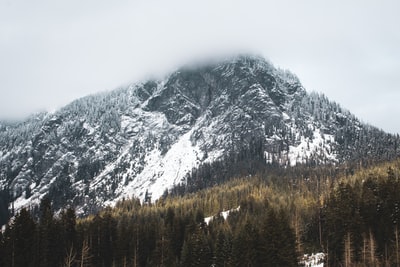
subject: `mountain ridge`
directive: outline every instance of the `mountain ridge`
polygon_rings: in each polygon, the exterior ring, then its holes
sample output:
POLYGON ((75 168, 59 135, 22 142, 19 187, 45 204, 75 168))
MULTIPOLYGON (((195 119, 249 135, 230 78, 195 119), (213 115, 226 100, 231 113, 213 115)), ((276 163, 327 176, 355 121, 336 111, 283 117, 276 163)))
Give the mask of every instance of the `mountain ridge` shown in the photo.
POLYGON ((365 124, 339 105, 316 93, 307 93, 296 76, 288 71, 275 68, 272 64, 258 56, 242 55, 213 63, 181 68, 161 80, 149 80, 111 91, 81 98, 51 114, 39 114, 20 124, 3 127, 0 131, 0 189, 11 192, 10 200, 16 208, 38 204, 43 195, 49 195, 57 208, 67 205, 78 206, 78 213, 87 214, 106 204, 112 204, 120 198, 134 195, 143 198, 146 191, 153 193, 153 198, 158 198, 165 190, 184 181, 185 175, 202 163, 211 162, 221 158, 229 152, 249 144, 252 139, 261 139, 266 161, 286 166, 298 164, 340 164, 349 160, 362 161, 370 159, 392 159, 399 155, 399 137, 365 124))

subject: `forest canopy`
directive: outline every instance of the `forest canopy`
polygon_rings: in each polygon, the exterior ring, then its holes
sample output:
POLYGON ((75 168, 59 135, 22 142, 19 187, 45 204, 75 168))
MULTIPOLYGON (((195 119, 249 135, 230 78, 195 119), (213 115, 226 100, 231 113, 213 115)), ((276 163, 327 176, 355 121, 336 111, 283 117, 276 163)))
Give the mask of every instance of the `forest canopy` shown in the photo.
POLYGON ((400 160, 367 168, 360 167, 350 172, 346 169, 334 171, 333 167, 303 168, 271 171, 231 179, 218 185, 182 195, 170 193, 153 203, 147 203, 135 198, 121 201, 113 208, 107 208, 89 217, 77 218, 74 208, 67 208, 58 214, 54 214, 51 203, 48 198, 43 199, 37 217, 31 210, 21 209, 0 235, 0 266, 212 266, 298 266, 300 254, 321 251, 327 254, 326 260, 331 266, 348 265, 369 266, 400 263, 398 225, 400 218, 399 206, 400 202, 400 160), (220 212, 232 210, 225 219, 220 212))

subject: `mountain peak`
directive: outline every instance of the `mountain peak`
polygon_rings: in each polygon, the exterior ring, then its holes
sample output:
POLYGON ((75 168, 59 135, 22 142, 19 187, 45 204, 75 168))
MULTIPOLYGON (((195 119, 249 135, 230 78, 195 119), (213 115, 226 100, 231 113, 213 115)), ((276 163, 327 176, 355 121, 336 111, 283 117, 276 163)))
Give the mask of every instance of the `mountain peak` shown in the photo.
POLYGON ((248 147, 257 140, 258 148, 267 162, 287 166, 299 164, 336 164, 349 160, 363 160, 395 157, 400 151, 398 138, 363 124, 351 114, 323 96, 307 93, 296 76, 288 71, 275 68, 272 64, 260 56, 244 54, 222 60, 185 66, 162 80, 149 80, 107 93, 98 94, 78 99, 55 113, 39 117, 0 131, 0 189, 10 191, 16 208, 38 204, 43 195, 48 195, 57 209, 67 204, 76 206, 81 214, 92 212, 104 204, 111 204, 123 197, 143 197, 146 191, 153 193, 153 199, 159 198, 165 190, 185 181, 185 176, 200 165, 224 159, 229 153, 240 153, 241 149, 248 147))

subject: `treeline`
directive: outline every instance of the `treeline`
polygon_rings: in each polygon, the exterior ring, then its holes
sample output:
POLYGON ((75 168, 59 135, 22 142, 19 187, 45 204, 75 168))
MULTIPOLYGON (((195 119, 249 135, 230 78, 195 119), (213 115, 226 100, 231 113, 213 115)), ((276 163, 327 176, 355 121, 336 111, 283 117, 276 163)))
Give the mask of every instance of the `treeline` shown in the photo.
POLYGON ((53 213, 51 203, 47 198, 41 202, 39 213, 22 209, 0 235, 0 266, 212 266, 297 266, 299 254, 322 251, 327 254, 326 263, 330 266, 397 266, 400 262, 400 244, 398 228, 400 217, 400 160, 365 169, 356 165, 342 169, 333 167, 319 168, 302 167, 283 169, 282 168, 230 180, 213 187, 182 195, 169 194, 151 204, 143 204, 137 199, 125 200, 92 216, 81 219, 76 218, 74 209, 70 208, 57 214, 53 213), (226 221, 220 212, 239 208, 237 212, 232 210, 226 221), (213 215, 214 215, 207 225, 204 218, 213 215))
POLYGON ((74 209, 68 209, 64 211, 56 218, 51 209, 51 203, 47 197, 41 202, 40 209, 40 217, 36 220, 27 209, 22 209, 0 234, 0 266, 63 266, 61 258, 65 257, 66 248, 74 247, 77 240, 76 218, 74 209))
POLYGON ((400 266, 400 238, 399 234, 400 214, 400 162, 398 161, 390 165, 386 164, 369 172, 363 171, 357 173, 349 179, 342 181, 328 194, 319 212, 315 216, 304 236, 307 242, 313 241, 320 244, 321 248, 328 253, 328 260, 329 266, 400 266))
POLYGON ((184 182, 176 185, 171 189, 164 192, 164 197, 168 195, 179 196, 183 196, 184 194, 196 192, 200 190, 222 184, 235 178, 264 173, 269 170, 278 169, 279 165, 269 164, 266 161, 264 150, 265 143, 262 139, 253 137, 248 141, 242 140, 241 147, 234 148, 221 159, 216 161, 203 163, 197 168, 191 169, 193 170, 184 177, 184 182))
POLYGON ((53 215, 49 199, 43 200, 40 206, 40 216, 36 219, 25 209, 21 210, 0 236, 0 266, 210 266, 214 264, 218 266, 297 266, 296 237, 292 228, 288 212, 268 200, 265 193, 271 189, 259 178, 254 178, 251 182, 236 180, 222 186, 181 197, 161 199, 154 204, 143 205, 136 199, 122 201, 113 208, 84 219, 76 219, 74 209, 68 209, 57 215, 53 215), (226 221, 220 214, 222 210, 240 207, 238 211, 230 213, 226 221), (205 222, 205 215, 216 215, 207 225, 205 222))
MULTIPOLYGON (((164 192, 164 196, 170 195, 177 196, 181 196, 188 193, 192 193, 207 188, 222 184, 233 179, 241 177, 250 177, 255 175, 262 176, 266 179, 275 179, 275 182, 282 183, 286 183, 290 180, 294 184, 302 183, 302 179, 310 179, 309 184, 314 185, 314 189, 320 181, 331 183, 335 181, 340 177, 345 177, 347 178, 355 173, 396 159, 397 148, 393 154, 388 152, 390 150, 381 148, 388 153, 381 157, 376 156, 364 156, 349 158, 345 164, 333 164, 331 163, 319 164, 318 155, 311 155, 306 164, 297 164, 294 166, 286 165, 282 165, 282 162, 273 158, 268 160, 265 151, 266 143, 264 139, 252 137, 247 140, 242 138, 240 147, 232 147, 230 151, 222 159, 211 162, 202 163, 199 167, 195 168, 183 178, 184 182, 176 185, 171 189, 164 192)), ((394 140, 390 139, 392 143, 394 149, 399 145, 394 140)), ((357 147, 356 151, 362 151, 357 147)), ((368 140, 375 140, 375 137, 368 140)))

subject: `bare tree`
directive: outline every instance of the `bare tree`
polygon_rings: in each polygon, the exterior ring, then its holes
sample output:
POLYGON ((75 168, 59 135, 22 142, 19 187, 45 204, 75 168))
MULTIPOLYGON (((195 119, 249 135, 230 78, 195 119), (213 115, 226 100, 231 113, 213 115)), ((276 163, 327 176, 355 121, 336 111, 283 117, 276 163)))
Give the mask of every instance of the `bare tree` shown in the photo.
POLYGON ((69 267, 73 266, 73 264, 76 260, 76 256, 77 256, 75 251, 72 245, 69 250, 67 252, 66 257, 64 261, 64 267, 69 267))
POLYGON ((395 233, 396 245, 396 266, 399 267, 400 264, 399 259, 399 236, 398 227, 396 223, 395 233))
POLYGON ((373 267, 375 266, 379 266, 379 263, 376 256, 376 243, 373 235, 371 230, 370 229, 368 234, 364 234, 363 241, 362 261, 364 266, 369 266, 373 267))
POLYGON ((353 255, 353 251, 352 246, 351 235, 349 231, 346 235, 346 237, 344 243, 344 253, 345 266, 347 267, 352 266, 353 255))
POLYGON ((80 261, 80 267, 90 266, 90 259, 93 257, 90 254, 90 250, 87 239, 86 238, 83 242, 82 247, 80 261))

